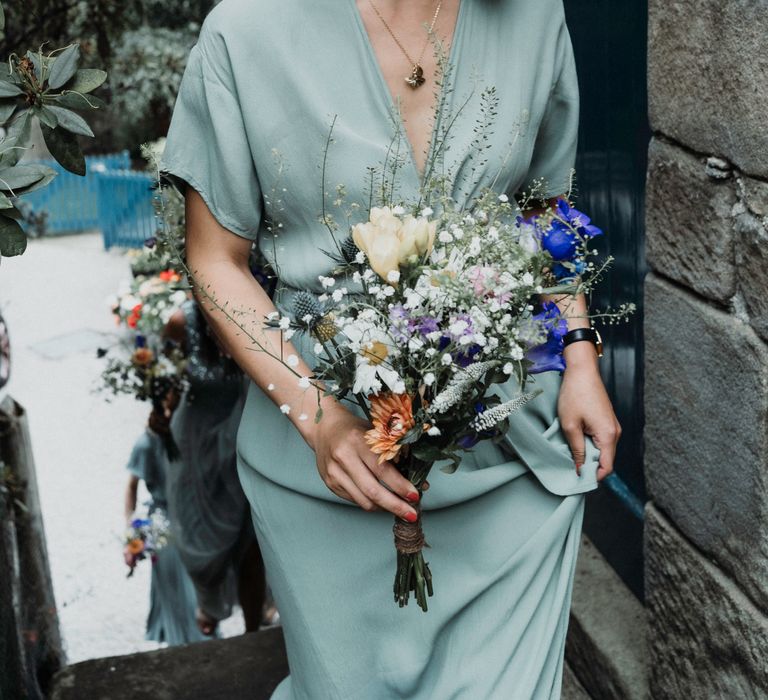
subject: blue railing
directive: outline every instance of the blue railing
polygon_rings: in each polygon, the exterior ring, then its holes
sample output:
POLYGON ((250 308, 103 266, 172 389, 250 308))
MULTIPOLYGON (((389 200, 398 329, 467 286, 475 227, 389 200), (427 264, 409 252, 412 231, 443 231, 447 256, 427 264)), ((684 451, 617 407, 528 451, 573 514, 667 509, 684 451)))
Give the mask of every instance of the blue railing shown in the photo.
POLYGON ((46 187, 23 196, 24 201, 30 204, 34 212, 47 211, 46 233, 55 234, 100 228, 99 215, 98 176, 105 171, 130 168, 130 158, 128 150, 119 153, 86 157, 86 175, 79 176, 67 171, 54 160, 34 161, 43 163, 56 171, 57 175, 46 187))
POLYGON ((114 246, 137 248, 142 247, 146 239, 154 236, 157 229, 157 221, 152 203, 154 179, 148 173, 126 170, 106 170, 96 173, 98 212, 98 226, 102 231, 104 246, 108 249, 114 246))

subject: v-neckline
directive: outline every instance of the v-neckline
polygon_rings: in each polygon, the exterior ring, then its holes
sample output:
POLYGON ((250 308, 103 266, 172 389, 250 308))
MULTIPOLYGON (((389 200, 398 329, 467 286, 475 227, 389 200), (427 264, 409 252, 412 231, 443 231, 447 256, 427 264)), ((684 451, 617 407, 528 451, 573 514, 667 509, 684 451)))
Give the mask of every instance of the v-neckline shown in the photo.
MULTIPOLYGON (((428 144, 424 171, 420 172, 416 161, 414 148, 405 126, 402 114, 397 105, 384 76, 381 65, 375 52, 368 33, 355 0, 349 0, 358 30, 361 43, 364 45, 364 52, 371 67, 377 77, 379 97, 383 100, 390 115, 397 115, 398 126, 408 147, 408 160, 420 188, 424 185, 424 178, 434 147, 435 132, 439 119, 437 112, 444 99, 446 86, 442 85, 440 89, 432 118, 432 126, 428 144)), ((459 0, 459 4, 446 63, 448 73, 453 79, 455 76, 455 68, 463 34, 465 5, 471 4, 471 0, 459 0)))

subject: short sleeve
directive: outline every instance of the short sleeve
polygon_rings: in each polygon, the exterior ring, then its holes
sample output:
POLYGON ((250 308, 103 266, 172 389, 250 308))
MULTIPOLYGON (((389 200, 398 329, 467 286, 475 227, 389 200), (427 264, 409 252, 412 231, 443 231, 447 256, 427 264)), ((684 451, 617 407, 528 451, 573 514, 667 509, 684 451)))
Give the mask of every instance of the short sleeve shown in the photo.
MULTIPOLYGON (((205 23, 198 43, 191 49, 176 100, 163 154, 160 161, 161 176, 172 182, 185 194, 187 184, 197 190, 218 222, 233 233, 252 240, 256 240, 260 224, 262 207, 261 192, 244 122, 243 113, 226 56, 208 56, 204 40, 205 23)), ((223 51, 215 43, 212 50, 217 53, 223 51)))
POLYGON ((539 178, 544 184, 542 198, 551 197, 568 192, 570 188, 572 173, 575 163, 578 140, 579 120, 579 94, 576 68, 572 45, 567 26, 563 23, 559 36, 555 75, 555 81, 535 140, 532 158, 526 180, 528 185, 539 178))
POLYGON ((133 446, 131 452, 126 468, 133 475, 142 480, 146 480, 147 476, 147 465, 150 460, 151 446, 146 430, 136 441, 133 446))

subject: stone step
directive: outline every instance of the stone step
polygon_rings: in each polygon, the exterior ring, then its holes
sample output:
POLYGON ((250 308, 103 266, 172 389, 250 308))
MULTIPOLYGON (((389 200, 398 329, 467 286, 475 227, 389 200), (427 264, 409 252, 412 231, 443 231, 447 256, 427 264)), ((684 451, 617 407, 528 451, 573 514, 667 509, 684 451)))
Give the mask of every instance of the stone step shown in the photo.
POLYGON ((288 673, 281 628, 275 627, 229 639, 207 641, 148 652, 89 660, 65 667, 54 678, 50 700, 134 700, 141 697, 156 700, 267 700, 277 685, 288 673))
MULTIPOLYGON (((54 677, 50 700, 135 700, 138 696, 156 700, 267 700, 277 685, 287 674, 288 670, 281 628, 275 627, 242 636, 122 656, 94 659, 74 664, 63 669, 54 677)), ((591 700, 566 664, 562 700, 591 700)))

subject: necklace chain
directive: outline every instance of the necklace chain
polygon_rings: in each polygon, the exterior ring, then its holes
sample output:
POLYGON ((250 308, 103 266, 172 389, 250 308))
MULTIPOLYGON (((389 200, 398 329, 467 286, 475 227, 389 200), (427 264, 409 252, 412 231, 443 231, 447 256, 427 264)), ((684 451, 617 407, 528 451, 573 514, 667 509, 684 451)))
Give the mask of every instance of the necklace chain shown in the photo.
POLYGON ((416 61, 413 60, 405 48, 379 10, 372 0, 368 0, 375 13, 393 39, 412 67, 411 75, 405 78, 405 81, 413 88, 419 87, 425 81, 423 77, 423 69, 420 65, 427 47, 441 9, 443 0, 439 0, 434 13, 429 27, 427 39, 416 61))

